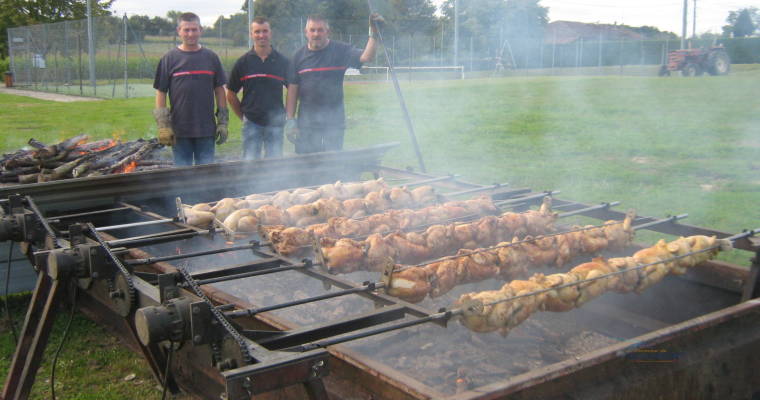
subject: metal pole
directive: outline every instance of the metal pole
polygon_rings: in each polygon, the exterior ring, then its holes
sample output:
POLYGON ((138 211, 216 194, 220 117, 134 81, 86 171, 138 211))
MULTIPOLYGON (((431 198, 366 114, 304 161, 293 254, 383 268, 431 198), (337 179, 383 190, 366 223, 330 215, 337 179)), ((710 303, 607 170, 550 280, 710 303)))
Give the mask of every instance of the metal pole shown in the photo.
POLYGON ((124 76, 125 94, 125 98, 128 98, 128 92, 129 88, 128 83, 128 52, 127 48, 128 44, 128 27, 127 29, 128 20, 125 12, 123 19, 124 30, 123 34, 124 48, 124 76))
POLYGON ((682 33, 681 40, 680 49, 685 49, 685 40, 687 33, 687 27, 688 5, 688 0, 684 0, 683 7, 683 14, 682 33))
MULTIPOLYGON (((383 41, 382 33, 377 25, 374 26, 378 36, 379 45, 383 47, 388 65, 389 71, 391 75, 396 93, 405 118, 405 120, 410 138, 414 147, 415 152, 418 159, 421 172, 427 172, 425 167, 412 122, 401 91, 395 71, 393 68, 393 64, 387 48, 384 44, 383 41)), ((367 0, 368 6, 370 13, 374 13, 372 5, 371 0, 367 0)))
POLYGON ((697 0, 694 0, 693 7, 693 25, 692 23, 693 33, 692 38, 695 39, 696 39, 696 22, 697 10, 696 8, 697 0))
POLYGON ((458 65, 458 52, 459 44, 458 46, 459 38, 459 31, 458 8, 458 0, 454 0, 454 55, 453 64, 454 66, 458 65))
POLYGON ((92 0, 87 0, 87 22, 88 44, 89 73, 90 83, 93 88, 93 94, 96 95, 97 93, 95 68, 96 68, 95 50, 94 35, 93 23, 92 6, 92 0))
POLYGON ((250 28, 254 18, 254 0, 247 0, 248 4, 248 29, 249 33, 248 38, 248 46, 249 48, 253 48, 253 44, 252 39, 250 33, 250 28))

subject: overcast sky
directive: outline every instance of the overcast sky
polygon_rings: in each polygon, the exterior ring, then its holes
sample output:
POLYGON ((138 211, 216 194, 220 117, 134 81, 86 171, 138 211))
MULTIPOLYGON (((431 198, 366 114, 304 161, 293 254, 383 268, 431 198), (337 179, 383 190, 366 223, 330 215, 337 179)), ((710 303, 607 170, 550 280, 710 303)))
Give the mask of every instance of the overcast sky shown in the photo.
MULTIPOLYGON (((634 26, 647 25, 680 34, 682 27, 683 0, 541 0, 540 4, 549 8, 549 21, 565 20, 596 23, 620 23, 634 26)), ((182 1, 174 0, 153 1, 137 0, 115 0, 112 8, 120 15, 124 13, 165 17, 168 10, 192 11, 200 15, 204 25, 210 25, 221 15, 227 16, 239 12, 244 0, 186 0, 182 1)), ((760 0, 697 0, 697 20, 696 24, 697 34, 709 31, 719 34, 730 11, 751 6, 760 7, 760 0)), ((688 34, 691 36, 694 0, 688 0, 689 12, 689 22, 688 34)), ((434 0, 437 4, 441 0, 434 0)))

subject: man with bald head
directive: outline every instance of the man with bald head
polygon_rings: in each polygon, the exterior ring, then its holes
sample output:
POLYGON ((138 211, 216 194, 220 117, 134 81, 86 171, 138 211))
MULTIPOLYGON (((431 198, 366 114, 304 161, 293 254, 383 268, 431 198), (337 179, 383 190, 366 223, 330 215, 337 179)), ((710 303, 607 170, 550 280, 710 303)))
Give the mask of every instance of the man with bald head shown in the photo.
POLYGON ((286 105, 286 122, 285 129, 288 139, 295 143, 296 153, 309 153, 342 149, 345 129, 345 116, 343 96, 343 80, 347 68, 359 68, 374 57, 376 49, 377 25, 382 22, 382 17, 373 13, 370 17, 370 36, 363 50, 342 42, 331 40, 329 22, 321 16, 309 16, 305 27, 306 45, 295 53, 291 64, 286 105))

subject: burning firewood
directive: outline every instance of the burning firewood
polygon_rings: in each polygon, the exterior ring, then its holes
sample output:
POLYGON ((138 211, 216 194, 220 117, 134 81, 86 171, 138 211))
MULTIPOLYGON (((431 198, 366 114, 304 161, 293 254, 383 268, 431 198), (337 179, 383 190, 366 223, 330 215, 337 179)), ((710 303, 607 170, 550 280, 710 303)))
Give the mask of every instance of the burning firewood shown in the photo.
POLYGON ((575 267, 568 272, 548 275, 536 274, 528 280, 513 280, 498 290, 469 293, 460 296, 455 305, 463 310, 459 322, 476 332, 487 332, 498 331, 505 336, 514 328, 536 311, 564 312, 581 306, 587 302, 609 291, 624 293, 634 292, 639 293, 669 275, 679 275, 700 263, 714 258, 718 252, 732 249, 730 240, 698 235, 678 239, 667 244, 663 239, 655 245, 638 251, 631 257, 605 259, 600 257, 575 267))
POLYGON ((0 183, 16 183, 23 184, 89 176, 130 172, 139 168, 137 162, 152 156, 152 151, 158 148, 157 140, 153 139, 146 141, 141 139, 124 143, 111 139, 105 139, 87 143, 88 135, 79 135, 52 145, 47 145, 35 139, 31 139, 27 142, 33 149, 27 150, 23 149, 12 153, 4 154, 0 159, 0 183))

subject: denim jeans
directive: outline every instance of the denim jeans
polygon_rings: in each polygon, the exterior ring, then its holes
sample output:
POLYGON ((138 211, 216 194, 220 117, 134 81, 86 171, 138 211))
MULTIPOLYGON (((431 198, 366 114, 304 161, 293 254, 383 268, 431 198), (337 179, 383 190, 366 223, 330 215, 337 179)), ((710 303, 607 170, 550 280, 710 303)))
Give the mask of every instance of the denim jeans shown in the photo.
POLYGON ((259 125, 251 121, 244 117, 242 129, 243 149, 243 158, 247 160, 262 159, 262 147, 264 151, 264 157, 268 158, 281 157, 283 149, 283 126, 265 126, 259 125))
POLYGON ((175 166, 184 166, 214 163, 215 147, 215 138, 211 135, 210 137, 188 138, 176 138, 173 148, 172 146, 175 166))
POLYGON ((344 138, 344 128, 336 127, 299 127, 300 134, 298 143, 296 143, 295 149, 297 154, 302 154, 329 151, 337 151, 342 150, 344 138))

